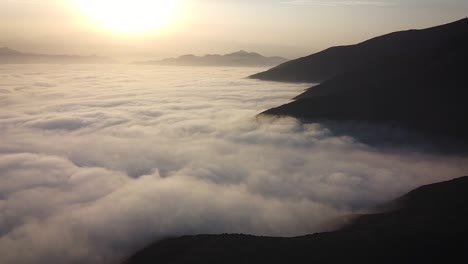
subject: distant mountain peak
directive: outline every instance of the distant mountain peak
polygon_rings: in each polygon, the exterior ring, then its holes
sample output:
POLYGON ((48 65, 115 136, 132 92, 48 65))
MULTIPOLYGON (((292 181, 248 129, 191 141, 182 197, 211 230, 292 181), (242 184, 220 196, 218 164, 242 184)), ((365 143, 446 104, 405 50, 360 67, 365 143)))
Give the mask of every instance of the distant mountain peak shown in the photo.
POLYGON ((254 57, 264 57, 264 56, 259 54, 259 53, 254 52, 250 52, 243 50, 239 50, 239 51, 232 53, 224 55, 227 56, 237 56, 254 57))
POLYGON ((177 58, 179 58, 183 59, 184 58, 193 58, 198 57, 192 54, 185 54, 187 55, 182 55, 177 58))
POLYGON ((0 54, 4 55, 7 54, 20 54, 21 52, 12 49, 7 47, 0 47, 0 54))
POLYGON ((104 57, 99 57, 94 55, 90 56, 66 55, 57 55, 39 54, 26 52, 22 52, 6 47, 0 47, 0 64, 23 64, 48 63, 57 64, 94 63, 113 63, 112 59, 104 57))
POLYGON ((273 66, 278 65, 287 61, 287 59, 278 56, 272 57, 267 57, 263 56, 258 53, 254 52, 250 52, 243 50, 239 50, 239 51, 223 55, 215 54, 208 54, 204 56, 187 55, 183 55, 176 58, 169 58, 158 61, 135 62, 138 64, 156 64, 171 65, 194 66, 273 66))

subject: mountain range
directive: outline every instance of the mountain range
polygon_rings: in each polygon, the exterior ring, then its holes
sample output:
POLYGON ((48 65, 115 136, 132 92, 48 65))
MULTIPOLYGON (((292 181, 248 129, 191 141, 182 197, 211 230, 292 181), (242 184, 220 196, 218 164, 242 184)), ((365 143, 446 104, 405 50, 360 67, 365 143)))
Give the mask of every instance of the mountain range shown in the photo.
POLYGON ((0 47, 0 64, 60 64, 68 64, 107 63, 113 63, 113 60, 109 58, 96 56, 87 56, 65 55, 51 55, 30 53, 26 53, 15 50, 5 47, 0 47))
POLYGON ((190 66, 223 66, 246 67, 268 66, 271 67, 288 61, 289 60, 281 57, 266 57, 254 52, 247 52, 242 50, 240 51, 224 55, 217 55, 219 54, 201 56, 189 55, 185 55, 175 58, 169 58, 157 61, 153 61, 135 62, 135 64, 152 65, 152 64, 161 65, 190 66))

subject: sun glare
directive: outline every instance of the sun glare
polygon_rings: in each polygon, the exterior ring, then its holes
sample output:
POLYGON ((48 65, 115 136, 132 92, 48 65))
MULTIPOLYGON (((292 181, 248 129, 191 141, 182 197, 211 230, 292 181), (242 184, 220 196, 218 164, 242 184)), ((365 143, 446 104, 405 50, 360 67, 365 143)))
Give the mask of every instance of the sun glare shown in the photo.
POLYGON ((73 3, 94 23, 107 30, 114 32, 136 34, 159 30, 166 26, 174 19, 180 0, 72 0, 73 3))

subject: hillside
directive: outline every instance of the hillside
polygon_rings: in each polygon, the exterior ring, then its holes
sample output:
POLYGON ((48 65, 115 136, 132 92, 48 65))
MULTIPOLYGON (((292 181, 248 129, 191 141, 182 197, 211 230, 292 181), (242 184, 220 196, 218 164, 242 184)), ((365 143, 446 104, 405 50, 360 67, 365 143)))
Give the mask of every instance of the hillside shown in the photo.
POLYGON ((83 64, 92 63, 90 64, 99 63, 113 63, 112 59, 104 57, 92 56, 86 56, 64 55, 50 55, 29 53, 25 53, 5 47, 1 47, 0 50, 0 64, 60 64, 83 64))
MULTIPOLYGON (((458 138, 464 140, 468 138, 468 124, 465 120, 468 113, 468 79, 466 73, 466 63, 468 59, 468 18, 455 23, 430 29, 430 33, 437 28, 438 35, 445 36, 451 35, 457 37, 435 40, 431 42, 425 42, 421 50, 410 55, 406 54, 406 50, 411 50, 411 44, 409 49, 402 48, 402 55, 395 56, 349 72, 339 74, 297 96, 293 102, 266 111, 262 114, 297 117, 306 121, 313 120, 350 120, 386 124, 393 124, 426 133, 458 138)), ((413 32, 418 35, 419 31, 413 32)))
POLYGON ((290 238, 259 237, 244 235, 210 235, 188 236, 164 240, 150 245, 127 260, 125 264, 168 263, 331 263, 340 263, 352 261, 354 263, 449 263, 465 263, 468 259, 468 210, 465 205, 468 201, 468 177, 462 177, 451 181, 433 184, 421 187, 390 203, 394 209, 390 211, 360 216, 352 223, 337 231, 333 232, 290 238))
POLYGON ((267 71, 252 75, 251 78, 273 81, 302 82, 308 82, 319 83, 343 73, 349 72, 376 64, 398 57, 403 58, 407 56, 411 56, 415 53, 426 52, 441 44, 466 34, 468 30, 466 26, 468 19, 464 19, 452 23, 421 30, 411 30, 391 33, 371 39, 355 45, 332 47, 323 51, 301 58, 287 62, 267 71))

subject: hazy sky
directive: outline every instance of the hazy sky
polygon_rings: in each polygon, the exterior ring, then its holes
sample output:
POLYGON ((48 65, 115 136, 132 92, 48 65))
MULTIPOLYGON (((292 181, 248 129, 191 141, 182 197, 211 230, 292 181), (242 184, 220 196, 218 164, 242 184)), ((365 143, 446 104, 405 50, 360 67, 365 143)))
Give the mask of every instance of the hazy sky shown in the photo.
MULTIPOLYGON (((188 53, 202 54, 207 53, 224 53, 242 49, 253 50, 269 55, 280 55, 290 57, 305 55, 334 45, 355 43, 377 35, 403 29, 428 27, 460 19, 468 15, 468 0, 376 0, 358 1, 336 0, 299 1, 283 0, 180 0, 180 5, 169 14, 170 22, 155 30, 139 34, 118 33, 107 30, 90 19, 72 2, 100 2, 85 0, 0 0, 0 45, 27 51, 50 53, 96 54, 120 57, 161 57, 178 55, 188 53)), ((95 12, 103 16, 108 12, 115 15, 115 2, 146 3, 150 1, 100 0, 111 3, 95 12)), ((161 11, 154 11, 155 16, 160 15, 161 11)), ((128 6, 123 9, 133 12, 128 6)), ((122 21, 129 20, 123 17, 122 21)))

